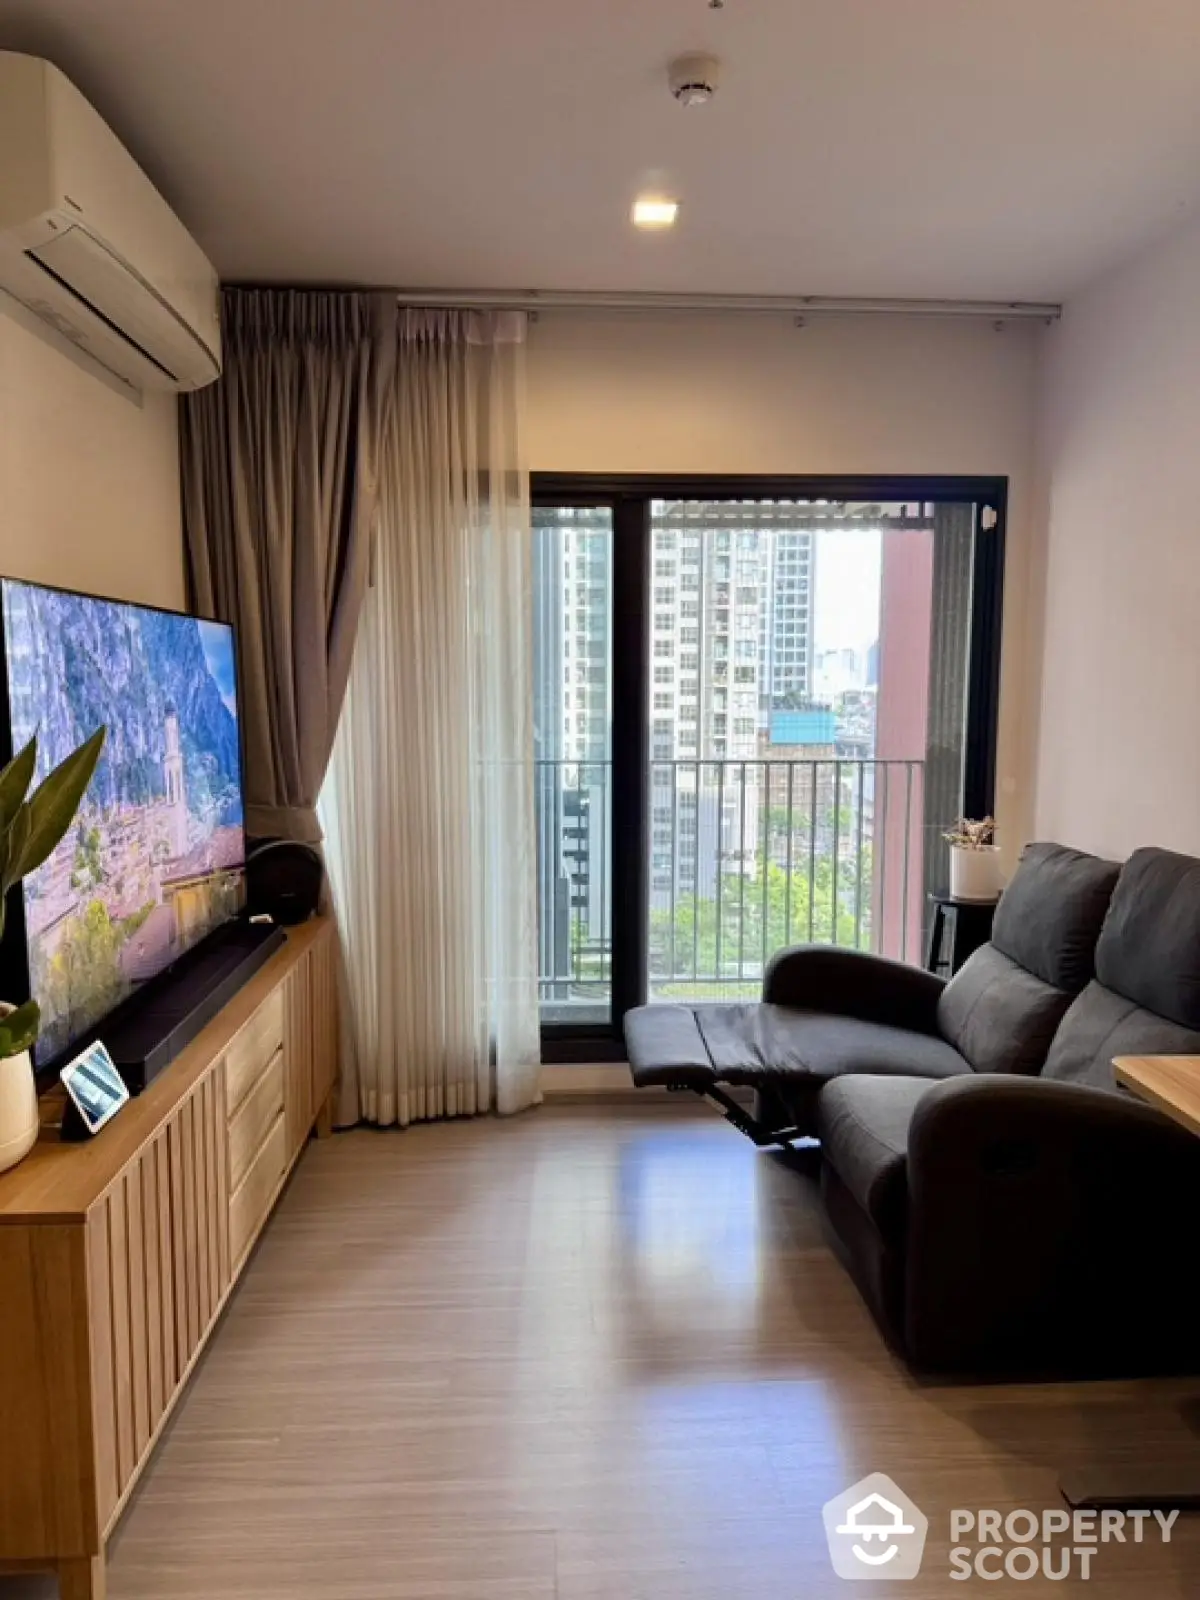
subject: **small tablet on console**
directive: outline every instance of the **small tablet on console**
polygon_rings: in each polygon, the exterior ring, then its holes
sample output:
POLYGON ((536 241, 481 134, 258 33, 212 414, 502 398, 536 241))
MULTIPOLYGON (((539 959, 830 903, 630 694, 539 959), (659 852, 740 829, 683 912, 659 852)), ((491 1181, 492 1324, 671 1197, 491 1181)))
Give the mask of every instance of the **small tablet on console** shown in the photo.
POLYGON ((87 1134, 94 1134, 117 1114, 129 1099, 129 1091, 104 1044, 96 1040, 61 1069, 60 1078, 87 1134))

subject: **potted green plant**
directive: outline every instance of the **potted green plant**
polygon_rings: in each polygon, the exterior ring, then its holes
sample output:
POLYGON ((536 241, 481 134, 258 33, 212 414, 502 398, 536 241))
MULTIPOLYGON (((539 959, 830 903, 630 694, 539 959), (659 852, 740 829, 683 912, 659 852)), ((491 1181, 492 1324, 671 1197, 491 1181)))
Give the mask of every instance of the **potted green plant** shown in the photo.
POLYGON ((993 817, 977 820, 962 818, 943 836, 950 845, 950 894, 953 899, 986 902, 996 899, 999 891, 998 856, 994 841, 995 827, 993 817))
MULTIPOLYGON (((37 738, 30 741, 0 773, 0 935, 4 927, 7 892, 48 858, 70 828, 97 764, 107 731, 102 727, 52 771, 32 794, 28 794, 37 764, 37 738)), ((0 1172, 12 1167, 28 1153, 38 1136, 38 1110, 34 1073, 29 1052, 38 1035, 41 1013, 35 996, 17 1007, 0 1003, 0 1172)))

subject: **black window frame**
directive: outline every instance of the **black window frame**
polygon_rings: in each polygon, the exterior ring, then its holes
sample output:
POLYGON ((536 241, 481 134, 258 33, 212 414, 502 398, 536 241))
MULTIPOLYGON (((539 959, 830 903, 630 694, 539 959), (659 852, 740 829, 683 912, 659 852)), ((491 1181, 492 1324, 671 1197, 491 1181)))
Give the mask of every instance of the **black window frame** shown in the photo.
POLYGON ((962 809, 966 816, 992 815, 995 808, 1008 491, 1007 476, 748 475, 610 474, 535 472, 530 477, 531 504, 545 508, 608 507, 612 515, 612 803, 610 811, 611 909, 611 1015, 609 1023, 555 1023, 541 1026, 542 1057, 546 1063, 576 1064, 624 1061, 623 1016, 646 999, 650 855, 649 772, 652 715, 647 711, 653 661, 651 630, 654 577, 651 568, 651 502, 662 500, 821 500, 861 502, 975 504, 977 518, 973 576, 962 809))

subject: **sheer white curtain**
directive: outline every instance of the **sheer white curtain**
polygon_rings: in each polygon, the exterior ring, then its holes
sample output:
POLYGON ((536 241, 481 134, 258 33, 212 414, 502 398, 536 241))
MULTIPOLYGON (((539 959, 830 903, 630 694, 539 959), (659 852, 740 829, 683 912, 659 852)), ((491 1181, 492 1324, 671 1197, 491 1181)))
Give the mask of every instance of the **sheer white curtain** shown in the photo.
POLYGON ((343 939, 347 1014, 340 1120, 388 1124, 526 1107, 540 1099, 533 777, 531 591, 528 480, 521 451, 525 316, 407 310, 400 318, 396 403, 380 467, 380 507, 373 566, 342 717, 320 806, 330 878, 343 939))

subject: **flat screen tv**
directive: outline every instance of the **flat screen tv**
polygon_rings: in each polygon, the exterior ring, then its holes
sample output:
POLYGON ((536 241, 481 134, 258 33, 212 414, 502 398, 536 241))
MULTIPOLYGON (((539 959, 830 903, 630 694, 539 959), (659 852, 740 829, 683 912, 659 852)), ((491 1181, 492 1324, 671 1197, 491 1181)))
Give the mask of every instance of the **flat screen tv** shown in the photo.
POLYGON ((44 1018, 34 1060, 40 1075, 60 1061, 118 1007, 223 924, 241 914, 244 902, 243 807, 234 638, 228 626, 180 614, 0 578, 3 648, 0 652, 0 746, 4 759, 38 735, 38 780, 101 724, 108 728, 105 748, 74 825, 44 865, 12 891, 0 968, 0 998, 37 998, 44 1018))

